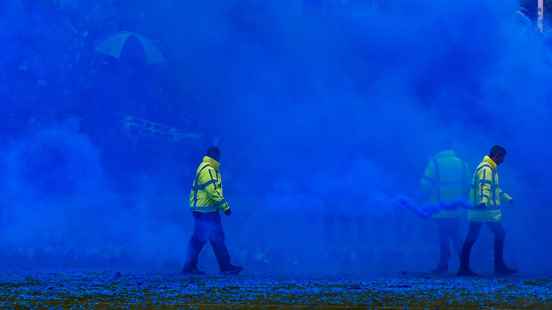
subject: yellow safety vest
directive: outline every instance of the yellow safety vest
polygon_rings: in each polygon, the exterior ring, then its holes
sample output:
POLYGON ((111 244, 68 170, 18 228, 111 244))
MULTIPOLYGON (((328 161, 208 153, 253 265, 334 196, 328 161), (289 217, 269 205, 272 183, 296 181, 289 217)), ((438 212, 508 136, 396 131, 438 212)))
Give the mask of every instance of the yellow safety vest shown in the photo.
POLYGON ((224 198, 222 184, 222 178, 219 171, 220 163, 212 158, 205 156, 202 162, 197 169, 196 173, 196 177, 193 184, 189 199, 190 207, 192 211, 208 213, 209 212, 217 212, 220 210, 225 211, 230 209, 230 206, 224 198))

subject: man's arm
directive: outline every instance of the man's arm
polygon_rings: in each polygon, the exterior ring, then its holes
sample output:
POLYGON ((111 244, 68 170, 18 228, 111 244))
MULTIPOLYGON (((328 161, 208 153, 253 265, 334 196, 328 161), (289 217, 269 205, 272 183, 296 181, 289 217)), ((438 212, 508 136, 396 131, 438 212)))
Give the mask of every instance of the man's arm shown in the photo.
POLYGON ((478 183, 476 189, 479 194, 479 201, 476 202, 476 205, 483 205, 487 206, 490 204, 491 196, 491 192, 493 180, 492 177, 492 172, 491 168, 487 167, 482 167, 477 174, 478 183))
POLYGON ((511 204, 513 203, 513 199, 512 196, 505 192, 500 189, 500 193, 501 199, 505 200, 507 203, 511 204))
POLYGON ((212 168, 207 168, 205 172, 202 175, 202 184, 206 184, 205 190, 209 198, 214 202, 216 206, 226 213, 230 210, 230 206, 225 199, 221 190, 219 190, 219 186, 218 181, 216 177, 216 171, 212 168))

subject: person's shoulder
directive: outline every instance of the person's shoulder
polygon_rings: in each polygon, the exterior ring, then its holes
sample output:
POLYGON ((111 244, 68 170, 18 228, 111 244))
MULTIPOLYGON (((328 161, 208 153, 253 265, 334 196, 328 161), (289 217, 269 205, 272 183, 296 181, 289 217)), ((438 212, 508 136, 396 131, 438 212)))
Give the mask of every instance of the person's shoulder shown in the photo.
POLYGON ((491 166, 487 163, 480 163, 482 164, 478 165, 477 170, 480 173, 486 172, 484 173, 492 172, 493 170, 491 166))
POLYGON ((201 162, 197 168, 196 174, 202 174, 206 173, 210 170, 214 171, 214 168, 212 167, 208 164, 204 162, 201 162))
POLYGON ((208 164, 202 164, 201 166, 200 164, 199 170, 204 171, 216 171, 216 169, 212 166, 208 164))

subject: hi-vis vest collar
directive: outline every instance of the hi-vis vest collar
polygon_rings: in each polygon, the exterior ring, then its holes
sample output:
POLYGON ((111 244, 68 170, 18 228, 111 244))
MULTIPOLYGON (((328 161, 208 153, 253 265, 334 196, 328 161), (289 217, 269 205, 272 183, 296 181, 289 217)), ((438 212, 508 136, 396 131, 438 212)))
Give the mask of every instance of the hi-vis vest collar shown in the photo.
POLYGON ((493 159, 492 159, 487 155, 486 155, 483 160, 483 162, 487 163, 490 167, 492 170, 496 170, 497 166, 497 165, 493 159))
POLYGON ((219 170, 220 166, 220 163, 214 159, 208 156, 204 156, 202 161, 208 165, 209 166, 215 169, 215 170, 219 170))

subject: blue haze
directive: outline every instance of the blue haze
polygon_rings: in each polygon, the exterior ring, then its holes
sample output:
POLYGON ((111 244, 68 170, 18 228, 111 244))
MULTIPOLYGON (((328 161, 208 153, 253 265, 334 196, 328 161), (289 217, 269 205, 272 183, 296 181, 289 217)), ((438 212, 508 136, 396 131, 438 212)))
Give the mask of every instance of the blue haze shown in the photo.
MULTIPOLYGON (((549 183, 552 173, 545 160, 550 158, 552 56, 545 39, 517 17, 518 2, 513 0, 408 0, 375 2, 353 1, 343 5, 327 1, 236 1, 56 1, 9 1, 0 3, 0 39, 4 42, 0 57, 1 166, 0 259, 7 268, 98 268, 175 271, 181 267, 192 224, 186 201, 196 167, 206 147, 215 142, 221 147, 225 193, 235 213, 223 221, 232 258, 250 273, 288 274, 377 274, 429 270, 437 260, 437 236, 434 224, 394 205, 396 197, 417 195, 419 178, 429 157, 453 143, 473 168, 493 144, 503 144, 510 152, 501 171, 503 187, 515 197, 515 206, 504 211, 507 234, 506 260, 528 274, 550 274, 551 217, 549 183), (135 31, 153 39, 167 57, 165 65, 146 65, 139 48, 129 48, 119 61, 95 54, 94 47, 112 33, 123 30, 135 31), (202 136, 174 143, 161 137, 127 135, 122 121, 128 115, 156 122, 202 136)), ((485 232, 474 253, 475 270, 491 270, 491 234, 485 232)), ((217 269, 210 250, 203 253, 201 266, 210 271, 217 269)))

